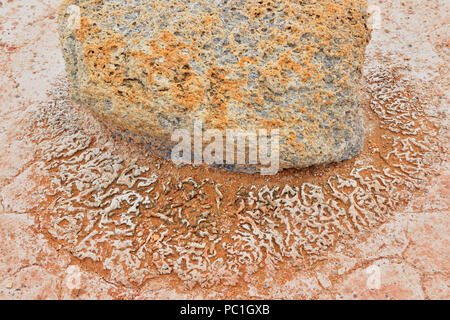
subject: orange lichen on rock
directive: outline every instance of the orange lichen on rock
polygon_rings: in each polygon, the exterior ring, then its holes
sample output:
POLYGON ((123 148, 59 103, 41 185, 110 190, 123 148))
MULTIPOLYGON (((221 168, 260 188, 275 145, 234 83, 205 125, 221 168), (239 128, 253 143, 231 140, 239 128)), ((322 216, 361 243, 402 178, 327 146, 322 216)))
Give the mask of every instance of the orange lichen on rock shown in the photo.
POLYGON ((137 4, 109 0, 96 5, 89 1, 77 1, 65 0, 60 9, 59 29, 69 76, 74 85, 74 97, 88 107, 102 120, 138 141, 150 144, 155 152, 164 155, 171 149, 170 135, 174 129, 191 129, 196 120, 203 120, 205 129, 237 128, 244 130, 257 130, 262 123, 280 123, 280 164, 282 168, 303 167, 348 159, 361 152, 363 142, 362 125, 359 104, 359 88, 365 48, 371 36, 366 24, 366 0, 336 2, 328 0, 294 1, 246 1, 243 5, 236 1, 219 1, 213 4, 206 0, 190 3, 175 1, 150 1, 137 4), (68 7, 75 4, 81 8, 81 21, 79 30, 67 23, 68 7), (296 133, 297 139, 286 139, 292 131, 296 133), (298 146, 305 151, 298 153, 298 146))

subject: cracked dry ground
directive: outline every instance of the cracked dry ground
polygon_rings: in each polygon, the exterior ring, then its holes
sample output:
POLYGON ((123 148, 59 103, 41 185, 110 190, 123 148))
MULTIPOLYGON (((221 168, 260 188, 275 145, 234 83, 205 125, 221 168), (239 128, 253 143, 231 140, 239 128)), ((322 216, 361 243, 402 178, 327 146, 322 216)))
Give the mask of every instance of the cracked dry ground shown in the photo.
POLYGON ((70 102, 56 29, 56 11, 59 0, 0 1, 0 100, 1 104, 0 143, 0 298, 18 299, 85 298, 131 298, 135 299, 194 298, 207 299, 238 298, 328 299, 448 299, 450 295, 449 227, 448 104, 448 36, 446 20, 449 6, 447 1, 369 1, 379 6, 382 14, 381 28, 375 30, 367 54, 362 93, 367 137, 364 153, 353 160, 324 167, 285 171, 273 177, 262 177, 197 168, 175 168, 172 164, 148 156, 143 147, 129 143, 111 134, 94 119, 70 102), (81 288, 70 290, 67 285, 68 268, 74 265, 80 268, 81 288), (372 265, 380 268, 381 282, 380 289, 369 289, 367 283, 372 265))

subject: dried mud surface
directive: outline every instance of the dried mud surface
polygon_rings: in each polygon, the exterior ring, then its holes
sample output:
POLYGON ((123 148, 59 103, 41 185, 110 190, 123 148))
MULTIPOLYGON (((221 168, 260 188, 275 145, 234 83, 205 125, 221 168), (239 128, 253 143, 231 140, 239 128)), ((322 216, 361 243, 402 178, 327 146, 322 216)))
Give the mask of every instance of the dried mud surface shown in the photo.
POLYGON ((145 148, 115 136, 88 114, 70 101, 56 31, 55 13, 59 1, 12 1, 0 6, 8 18, 0 30, 0 49, 6 76, 2 77, 2 113, 1 142, 6 148, 0 159, 1 259, 0 296, 10 298, 282 298, 289 299, 330 298, 449 298, 449 275, 448 96, 448 39, 444 35, 448 6, 442 1, 392 3, 378 1, 382 15, 381 28, 374 31, 367 53, 361 96, 366 125, 366 144, 361 155, 352 160, 327 166, 285 171, 273 177, 254 176, 205 168, 177 167, 146 154, 145 148), (64 284, 67 268, 71 265, 79 266, 83 280, 80 290, 69 290, 64 284), (374 264, 381 269, 382 284, 379 290, 368 290, 366 269, 374 264), (14 22, 21 10, 36 13, 25 26, 14 22))

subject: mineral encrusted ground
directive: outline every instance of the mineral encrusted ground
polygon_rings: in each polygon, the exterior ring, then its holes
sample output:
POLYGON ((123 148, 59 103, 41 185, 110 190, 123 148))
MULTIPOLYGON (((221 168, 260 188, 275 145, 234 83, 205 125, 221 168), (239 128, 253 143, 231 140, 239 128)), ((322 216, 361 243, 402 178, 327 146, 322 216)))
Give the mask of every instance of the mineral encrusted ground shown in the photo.
POLYGON ((119 0, 87 1, 66 0, 60 8, 59 30, 69 77, 74 85, 74 96, 81 104, 90 108, 101 120, 151 146, 154 153, 167 156, 173 145, 169 138, 174 129, 190 129, 195 120, 203 120, 205 128, 237 128, 245 130, 264 129, 280 129, 280 158, 282 168, 301 167, 350 159, 362 150, 364 137, 358 95, 365 49, 371 35, 366 25, 366 1, 292 0, 270 1, 217 1, 203 0, 194 2, 173 0, 155 1, 123 1, 119 0), (70 5, 79 5, 81 16, 80 25, 73 27, 70 5))
MULTIPOLYGON (((364 151, 357 159, 331 165, 300 170, 286 170, 273 177, 251 176, 232 172, 228 174, 212 169, 176 168, 167 164, 159 167, 160 160, 138 155, 142 150, 134 145, 111 139, 91 116, 66 100, 67 92, 54 86, 55 80, 66 75, 56 30, 55 11, 61 0, 0 0, 0 113, 2 118, 0 128, 0 299, 110 299, 312 299, 450 299, 450 189, 448 100, 449 60, 447 38, 449 2, 438 0, 383 1, 370 0, 370 5, 378 5, 383 15, 382 29, 376 29, 368 49, 362 91, 362 108, 365 115, 366 142, 364 151), (308 255, 299 260, 275 259, 282 251, 273 240, 282 238, 286 248, 310 243, 312 248, 325 246, 323 238, 333 234, 329 215, 308 215, 303 226, 314 232, 298 232, 299 224, 284 233, 277 227, 264 229, 265 219, 285 218, 285 213, 264 212, 260 198, 243 210, 239 200, 233 206, 216 214, 218 195, 211 184, 199 185, 199 191, 208 194, 210 209, 202 209, 199 196, 187 201, 182 194, 176 194, 176 176, 184 180, 191 176, 200 183, 207 177, 215 181, 224 198, 220 202, 226 205, 229 199, 246 196, 242 189, 285 187, 300 188, 298 200, 314 210, 323 208, 317 191, 321 189, 325 201, 335 202, 346 211, 347 219, 338 222, 350 221, 350 239, 336 238, 336 244, 317 257, 325 260, 307 267, 308 255), (225 218, 224 225, 229 227, 222 241, 215 245, 216 259, 204 254, 212 249, 210 238, 191 237, 187 249, 164 257, 168 252, 181 247, 174 240, 187 229, 176 221, 174 229, 167 233, 163 230, 169 223, 149 215, 158 213, 158 209, 146 210, 143 198, 155 199, 158 192, 162 195, 159 201, 162 206, 166 200, 175 206, 180 202, 225 218), (242 272, 254 272, 255 263, 247 258, 254 259, 258 250, 262 250, 264 264, 255 273, 238 276, 238 286, 219 284, 203 287, 232 270, 218 268, 220 259, 238 261, 242 272), (379 228, 368 221, 382 207, 383 199, 404 204, 391 212, 379 228), (81 267, 82 288, 72 290, 66 284, 67 271, 74 265, 81 267), (381 286, 379 290, 369 290, 367 269, 376 266, 381 270, 381 286), (181 265, 171 274, 151 277, 156 266, 164 266, 164 262, 181 265), (190 274, 206 283, 189 289, 178 279, 190 274), (154 174, 158 174, 158 187, 149 194, 142 184, 154 174), (351 215, 359 219, 365 231, 356 232, 351 221, 351 215), (123 233, 130 222, 138 224, 133 237, 123 233), (146 269, 152 271, 141 285, 135 281, 146 269), (35 116, 48 119, 53 126, 34 122, 35 116), (71 205, 81 210, 64 212, 61 207, 71 205), (99 261, 93 262, 91 258, 79 259, 80 255, 99 256, 99 261), (418 182, 426 189, 411 194, 418 182), (121 279, 131 279, 132 286, 120 285, 121 279), (200 255, 191 255, 189 250, 203 246, 207 250, 194 249, 200 255), (106 211, 127 197, 115 211, 106 211), (354 206, 346 206, 335 197, 340 197, 354 206), (130 157, 139 157, 136 167, 130 157), (440 144, 446 146, 439 152, 435 146, 440 144), (345 184, 337 185, 337 174, 345 184), (145 258, 137 247, 149 253, 145 258), (109 188, 102 189, 103 184, 112 182, 109 188), (272 243, 276 249, 264 251, 272 243), (317 218, 317 229, 310 222, 317 218), (179 259, 183 254, 190 262, 179 259), (114 221, 101 220, 102 215, 114 221), (435 163, 442 156, 444 163, 435 163), (270 269, 267 264, 272 263, 276 268, 270 269), (141 217, 135 218, 137 208, 141 217), (430 171, 433 162, 437 167, 430 171)), ((181 217, 188 217, 192 229, 197 221, 212 234, 213 230, 192 215, 187 207, 181 217)), ((293 195, 284 200, 274 193, 275 201, 289 201, 293 195)))

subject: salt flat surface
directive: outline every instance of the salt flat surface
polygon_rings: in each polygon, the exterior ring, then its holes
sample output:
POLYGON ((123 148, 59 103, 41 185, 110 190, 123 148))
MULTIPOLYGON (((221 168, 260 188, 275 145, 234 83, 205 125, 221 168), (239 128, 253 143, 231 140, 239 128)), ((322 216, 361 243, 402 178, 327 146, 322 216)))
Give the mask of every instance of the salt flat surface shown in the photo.
POLYGON ((342 299, 449 299, 450 267, 448 131, 449 95, 448 1, 370 1, 380 18, 367 52, 363 90, 367 140, 364 153, 353 161, 328 167, 285 172, 274 178, 255 178, 240 174, 225 176, 218 171, 183 168, 179 172, 169 164, 146 156, 139 148, 106 134, 101 125, 68 100, 63 65, 56 28, 56 12, 59 1, 0 1, 0 112, 3 120, 0 125, 0 253, 0 298, 101 298, 231 298, 342 299), (380 275, 380 288, 370 288, 369 278, 374 271, 380 275), (80 276, 81 284, 73 288, 67 282, 74 276, 80 276))

